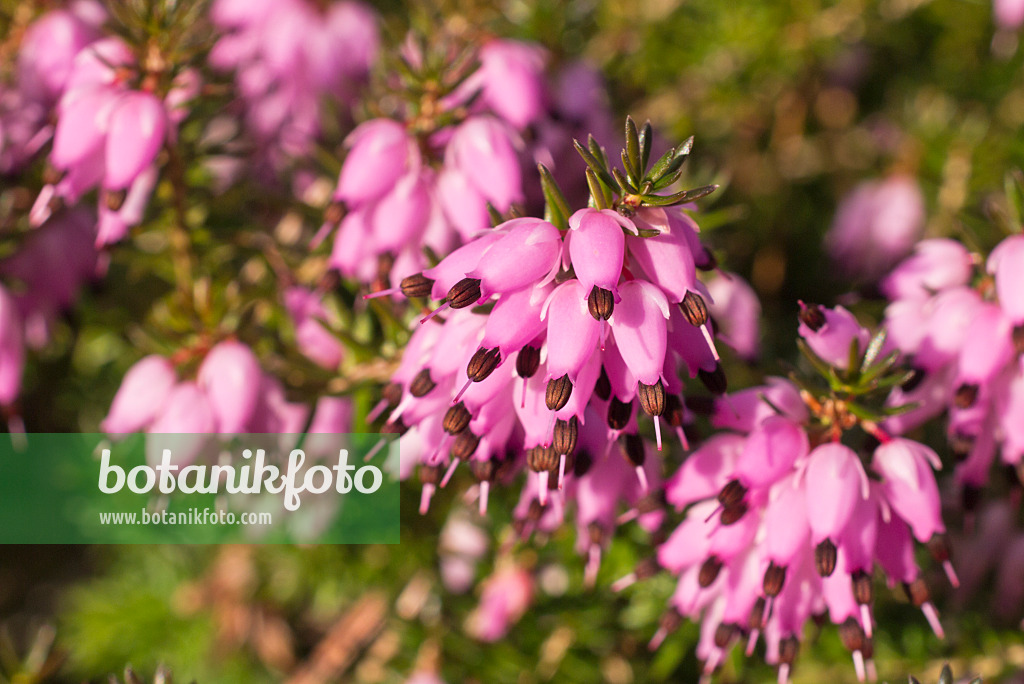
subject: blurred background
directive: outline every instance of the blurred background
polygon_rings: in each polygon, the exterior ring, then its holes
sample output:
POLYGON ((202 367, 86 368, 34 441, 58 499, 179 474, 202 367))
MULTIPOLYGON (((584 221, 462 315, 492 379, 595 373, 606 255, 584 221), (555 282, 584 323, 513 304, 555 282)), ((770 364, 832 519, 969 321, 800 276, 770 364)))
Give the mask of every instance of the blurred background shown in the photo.
MULTIPOLYGON (((725 352, 730 387, 747 387, 794 364, 797 301, 854 305, 864 323, 880 320, 882 308, 872 280, 843 270, 822 247, 842 199, 861 182, 905 174, 917 180, 925 200, 924 236, 955 236, 983 250, 993 246, 1012 211, 1006 200, 1007 176, 1024 163, 1024 50, 1016 27, 1000 25, 988 0, 645 0, 541 0, 533 2, 378 3, 387 44, 396 44, 409 28, 427 32, 438 26, 540 42, 558 65, 583 58, 603 74, 614 118, 651 119, 667 146, 695 135, 690 184, 717 181, 724 187, 702 203, 702 227, 722 266, 748 279, 763 303, 761 362, 757 368, 725 352)), ((651 540, 639 529, 621 529, 603 562, 595 589, 585 589, 572 528, 523 546, 512 541, 512 495, 497 493, 488 519, 478 518, 451 490, 438 497, 427 516, 416 515, 418 483, 404 484, 402 543, 396 546, 66 547, 0 546, 0 682, 98 682, 130 665, 148 682, 163 664, 182 682, 403 682, 417 673, 451 682, 695 682, 697 626, 685 623, 654 653, 647 649, 675 583, 663 574, 616 594, 609 587, 651 553, 651 540), (530 576, 528 607, 491 640, 475 638, 474 613, 481 601, 481 582, 512 554, 530 576)), ((20 408, 30 431, 96 431, 126 369, 136 360, 129 337, 116 333, 147 317, 167 285, 145 274, 166 268, 157 249, 111 263, 111 275, 87 292, 28 367, 20 408)), ((1024 682, 1024 639, 1019 616, 996 614, 998 601, 982 577, 969 594, 938 596, 948 639, 939 642, 899 591, 881 590, 875 650, 881 681, 937 681, 942 662, 989 682, 1024 682)), ((211 201, 198 244, 211 243, 275 210, 289 192, 242 187, 211 201)), ((850 661, 833 628, 809 635, 793 676, 796 682, 856 681, 850 661)), ((17 26, 58 3, 0 0, 0 58, 9 62, 17 49, 17 26)), ((717 679, 722 682, 774 682, 774 670, 734 652, 717 679)), ((380 375, 352 385, 362 417, 378 396, 380 375)), ((226 279, 246 266, 244 255, 210 249, 202 258, 222 262, 226 279)), ((323 148, 340 160, 341 128, 323 148)), ((215 97, 198 107, 223 106, 215 97)))

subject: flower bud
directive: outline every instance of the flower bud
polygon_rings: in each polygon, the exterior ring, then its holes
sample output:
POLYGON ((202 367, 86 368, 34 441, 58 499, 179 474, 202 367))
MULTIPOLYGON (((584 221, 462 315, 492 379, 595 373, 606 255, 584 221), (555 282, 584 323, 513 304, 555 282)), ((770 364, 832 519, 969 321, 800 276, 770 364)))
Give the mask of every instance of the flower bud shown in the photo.
POLYGON ((102 423, 102 428, 105 432, 113 434, 131 433, 144 428, 154 419, 165 403, 177 381, 173 365, 163 357, 153 355, 145 357, 139 361, 127 372, 113 401, 109 413, 102 423))

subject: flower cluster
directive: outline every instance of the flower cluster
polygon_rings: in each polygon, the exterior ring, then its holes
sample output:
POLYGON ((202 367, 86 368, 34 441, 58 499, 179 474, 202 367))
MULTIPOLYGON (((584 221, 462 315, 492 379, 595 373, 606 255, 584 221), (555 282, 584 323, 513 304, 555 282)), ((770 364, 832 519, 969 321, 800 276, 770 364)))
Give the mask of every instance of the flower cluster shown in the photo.
POLYGON ((85 194, 99 187, 97 245, 105 245, 122 239, 130 227, 140 222, 158 176, 157 156, 168 140, 174 139, 176 127, 188 113, 187 104, 199 93, 200 81, 197 71, 186 68, 169 79, 158 59, 136 55, 128 44, 120 38, 110 35, 95 36, 90 25, 65 10, 62 14, 46 15, 33 28, 30 46, 46 56, 29 61, 25 69, 42 68, 52 59, 65 68, 56 72, 64 77, 44 79, 47 95, 55 101, 55 123, 49 159, 56 177, 40 191, 29 218, 34 226, 44 223, 59 207, 77 204, 85 194), (75 29, 78 40, 68 40, 68 31, 75 29))
POLYGON ((420 86, 417 98, 392 118, 377 118, 361 124, 347 139, 349 149, 318 241, 338 224, 330 262, 341 274, 389 294, 400 294, 388 286, 426 267, 423 246, 443 255, 492 226, 494 213, 506 214, 530 200, 523 179, 540 161, 562 176, 575 167, 564 159, 572 151, 567 142, 584 127, 605 121, 607 108, 589 70, 577 64, 573 73, 584 71, 571 92, 575 99, 569 103, 564 92, 555 98, 545 82, 545 55, 539 46, 495 38, 478 49, 479 69, 463 56, 438 58, 411 40, 403 49, 404 67, 420 86), (568 109, 583 106, 583 112, 568 109))
POLYGON ((177 464, 186 465, 195 460, 213 443, 205 435, 220 434, 274 433, 288 435, 303 433, 345 433, 350 429, 352 408, 348 399, 321 396, 312 417, 308 405, 289 401, 281 383, 271 375, 264 373, 251 349, 236 340, 225 340, 214 345, 193 349, 184 348, 171 358, 155 355, 144 357, 128 371, 101 426, 105 433, 120 435, 141 431, 156 434, 181 434, 190 436, 174 453, 177 464), (194 371, 193 379, 181 379, 178 367, 186 367, 201 357, 201 361, 194 371))
POLYGON ((379 51, 378 20, 374 12, 362 3, 349 1, 317 3, 298 0, 250 2, 246 0, 216 0, 211 9, 211 18, 215 26, 225 32, 211 50, 210 63, 217 69, 233 72, 237 92, 241 101, 246 129, 259 148, 259 155, 274 168, 281 166, 286 160, 308 154, 322 127, 321 112, 324 99, 337 104, 343 115, 351 108, 360 84, 364 83, 379 51))
POLYGON ((871 672, 875 563, 891 584, 901 583, 939 636, 943 631, 915 559, 914 539, 928 544, 956 584, 948 555, 934 470, 941 467, 938 456, 925 444, 885 434, 861 406, 866 390, 892 386, 885 374, 897 358, 896 352, 884 356, 883 335, 872 340, 846 310, 805 306, 800 331, 814 364, 829 373, 831 391, 822 399, 782 378, 718 399, 711 420, 721 431, 694 450, 665 486, 665 500, 687 516, 658 549, 656 563, 646 562, 618 587, 663 568, 680 577, 669 613, 651 644, 656 647, 682 615, 703 622, 698 654, 705 662, 705 672, 711 675, 738 639, 745 638, 747 655, 752 654, 761 635, 766 640, 766 661, 779 664, 779 681, 787 681, 807 619, 827 613, 854 658, 860 680, 871 672))
POLYGON ((984 485, 997 454, 1005 465, 1020 468, 1024 454, 1024 374, 1019 357, 1024 348, 1024 300, 1021 296, 1024 273, 1024 236, 1016 235, 1003 239, 986 260, 973 255, 958 242, 944 238, 920 242, 913 255, 898 265, 880 285, 891 302, 886 310, 886 326, 891 340, 915 370, 912 379, 893 395, 892 402, 916 404, 914 411, 887 419, 885 428, 900 435, 944 412, 948 414, 947 433, 952 450, 962 460, 956 468, 956 477, 967 489, 967 501, 974 500, 973 490, 984 485))
POLYGON ((507 483, 524 467, 531 472, 516 512, 522 534, 560 525, 567 501, 575 501, 580 550, 588 556, 588 580, 595 576, 601 548, 608 543, 621 501, 636 508, 643 525, 656 528, 662 519, 655 496, 661 469, 638 432, 643 420, 652 420, 659 451, 663 417, 684 443, 681 368, 719 393, 726 389, 705 304, 708 292, 695 273, 715 265, 710 253, 699 241, 697 225, 685 211, 669 205, 708 194, 714 186, 668 196, 646 194, 676 182, 690 143, 671 150, 646 174, 651 127, 640 134, 630 119, 627 124, 627 147, 637 156, 616 182, 593 143, 587 157, 609 184, 589 169, 596 206, 572 213, 548 175, 545 184, 551 219, 512 218, 460 247, 433 267, 403 279, 400 290, 407 296, 445 300, 417 326, 378 410, 391 409, 383 430, 402 434, 403 476, 417 467, 424 485, 421 510, 425 511, 436 488, 447 484, 458 464, 466 461, 479 484, 481 512, 493 482, 507 483))

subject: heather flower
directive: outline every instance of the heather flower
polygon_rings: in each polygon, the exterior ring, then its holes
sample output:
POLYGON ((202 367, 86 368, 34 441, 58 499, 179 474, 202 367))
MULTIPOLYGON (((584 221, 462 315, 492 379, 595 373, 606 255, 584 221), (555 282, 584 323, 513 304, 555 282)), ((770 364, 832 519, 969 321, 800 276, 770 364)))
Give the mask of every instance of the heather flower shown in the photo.
POLYGON ((332 315, 323 304, 319 294, 299 286, 293 286, 286 289, 283 294, 284 304, 295 324, 295 341, 300 352, 324 368, 337 369, 344 355, 344 348, 340 342, 324 325, 338 325, 337 315, 332 315))
POLYGON ((760 353, 760 325, 761 307, 759 299, 751 286, 738 275, 731 273, 725 273, 709 280, 706 285, 710 297, 709 312, 719 327, 718 336, 744 359, 750 361, 756 360, 760 353))
POLYGON ((513 565, 500 567, 484 582, 479 606, 469 617, 466 630, 473 636, 481 641, 494 642, 503 637, 514 623, 518 621, 528 608, 533 598, 533 579, 527 570, 513 565))
POLYGON ((255 141, 264 160, 273 168, 280 168, 289 160, 307 154, 322 130, 321 105, 326 99, 340 104, 343 112, 349 110, 379 51, 378 17, 363 3, 346 1, 325 3, 322 9, 315 3, 298 0, 251 3, 234 0, 219 0, 211 7, 211 19, 224 33, 211 50, 210 61, 216 69, 232 72, 243 104, 246 131, 255 141))
MULTIPOLYGON (((423 484, 421 511, 425 511, 435 493, 452 479, 460 463, 467 463, 475 480, 481 513, 485 512, 491 487, 510 484, 517 471, 529 471, 514 515, 521 537, 560 526, 576 504, 577 548, 587 559, 586 582, 593 583, 602 553, 618 524, 635 519, 644 529, 655 530, 664 519, 660 509, 661 464, 639 435, 641 423, 652 421, 657 449, 661 451, 663 423, 674 430, 685 446, 681 369, 692 379, 698 376, 716 392, 725 391, 693 249, 704 264, 708 255, 698 240, 692 219, 676 206, 644 206, 638 195, 632 201, 641 205, 563 211, 555 222, 534 218, 514 218, 482 233, 426 271, 407 277, 400 287, 408 293, 445 301, 417 325, 400 365, 374 414, 388 410, 384 431, 401 434, 403 477, 417 471, 423 484), (670 264, 658 251, 665 243, 673 254, 690 256, 670 264), (651 226, 662 226, 668 237, 651 226)), ((648 201, 672 204, 662 195, 648 201)), ((548 176, 547 193, 557 193, 548 176)))
POLYGON ((1024 261, 1024 238, 1016 234, 1001 240, 985 262, 951 239, 926 241, 884 280, 882 290, 891 299, 886 311, 886 324, 891 342, 914 373, 908 382, 894 393, 891 402, 915 402, 918 406, 909 413, 887 419, 883 427, 892 432, 902 434, 945 412, 949 441, 959 461, 954 474, 965 490, 965 502, 976 488, 987 482, 989 470, 996 459, 1015 467, 1024 455, 1024 439, 1019 426, 1024 423, 1024 411, 1022 370, 1019 359, 1024 311, 1020 303, 1020 274, 1024 261))
MULTIPOLYGON (((704 660, 705 675, 712 674, 735 643, 744 639, 749 656, 762 635, 766 642, 766 660, 779 666, 779 681, 787 681, 807 619, 827 613, 851 654, 860 681, 872 674, 873 574, 876 562, 890 583, 902 583, 940 638, 943 630, 914 558, 914 539, 927 544, 955 586, 958 581, 949 558, 934 472, 940 465, 937 455, 923 444, 888 434, 877 426, 887 410, 875 418, 866 403, 881 387, 882 397, 903 375, 880 381, 898 358, 898 352, 884 353, 884 336, 871 337, 847 311, 814 306, 801 311, 801 331, 808 343, 804 348, 816 369, 834 380, 823 399, 782 379, 718 399, 710 421, 725 429, 697 447, 665 486, 665 499, 686 517, 656 550, 657 565, 680 578, 670 609, 651 644, 655 648, 684 616, 703 623, 697 655, 704 660), (848 446, 844 434, 855 429, 880 441, 876 448, 848 446), (823 356, 833 347, 846 350, 829 363, 823 356), (827 324, 841 340, 820 339, 827 324), (851 342, 856 342, 853 368, 849 368, 851 342)), ((656 571, 643 563, 634 574, 616 584, 617 590, 656 571)))
POLYGON ((845 274, 873 281, 888 271, 895 263, 909 252, 920 236, 924 225, 925 211, 923 195, 915 179, 906 176, 896 175, 881 181, 872 181, 861 184, 846 197, 838 208, 832 227, 825 237, 825 246, 836 266, 845 274))

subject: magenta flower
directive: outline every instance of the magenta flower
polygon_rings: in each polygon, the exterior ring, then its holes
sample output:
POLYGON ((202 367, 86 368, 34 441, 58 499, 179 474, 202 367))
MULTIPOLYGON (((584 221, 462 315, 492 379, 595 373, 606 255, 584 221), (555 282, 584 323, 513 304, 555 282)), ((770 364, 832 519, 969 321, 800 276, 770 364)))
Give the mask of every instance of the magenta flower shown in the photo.
POLYGON ((171 362, 163 357, 152 355, 140 360, 126 373, 116 394, 106 418, 101 422, 101 430, 111 434, 124 434, 139 431, 148 427, 163 410, 173 390, 178 383, 177 375, 171 362))
POLYGON ((262 372, 255 356, 247 346, 235 341, 225 341, 214 346, 206 356, 198 372, 199 385, 207 396, 217 430, 223 433, 243 433, 255 409, 262 372))
POLYGON ((15 300, 5 288, 0 285, 0 406, 8 406, 15 400, 20 392, 24 362, 24 343, 21 318, 15 300))

